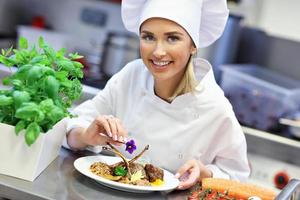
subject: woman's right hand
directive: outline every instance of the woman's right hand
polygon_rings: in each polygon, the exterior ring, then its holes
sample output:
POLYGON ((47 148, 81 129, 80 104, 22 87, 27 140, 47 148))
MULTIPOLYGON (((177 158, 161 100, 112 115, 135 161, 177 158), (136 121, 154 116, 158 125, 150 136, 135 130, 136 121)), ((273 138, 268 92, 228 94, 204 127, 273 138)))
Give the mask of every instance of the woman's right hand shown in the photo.
POLYGON ((89 145, 95 146, 96 145, 105 145, 107 141, 108 142, 118 145, 119 145, 124 142, 127 142, 127 133, 122 124, 120 120, 111 115, 101 115, 96 118, 85 131, 82 136, 83 140, 89 145))
POLYGON ((68 143, 71 148, 78 149, 82 149, 89 145, 93 146, 100 145, 104 145, 108 142, 112 143, 112 144, 120 146, 122 143, 127 142, 127 132, 123 126, 120 120, 111 115, 101 115, 96 118, 90 125, 87 129, 75 128, 77 129, 71 131, 68 135, 68 143))

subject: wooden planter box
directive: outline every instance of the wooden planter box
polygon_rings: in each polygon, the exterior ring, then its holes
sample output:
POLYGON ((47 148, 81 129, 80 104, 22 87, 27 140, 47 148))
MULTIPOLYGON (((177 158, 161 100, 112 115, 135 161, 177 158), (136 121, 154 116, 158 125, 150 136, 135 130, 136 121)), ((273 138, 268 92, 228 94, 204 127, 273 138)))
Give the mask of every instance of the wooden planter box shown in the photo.
POLYGON ((54 159, 58 156, 65 133, 65 118, 59 122, 50 130, 45 134, 41 133, 36 142, 29 147, 25 142, 24 131, 20 132, 19 136, 16 136, 15 132, 14 127, 6 124, 0 123, 0 174, 8 175, 11 176, 30 181, 33 181, 54 159))

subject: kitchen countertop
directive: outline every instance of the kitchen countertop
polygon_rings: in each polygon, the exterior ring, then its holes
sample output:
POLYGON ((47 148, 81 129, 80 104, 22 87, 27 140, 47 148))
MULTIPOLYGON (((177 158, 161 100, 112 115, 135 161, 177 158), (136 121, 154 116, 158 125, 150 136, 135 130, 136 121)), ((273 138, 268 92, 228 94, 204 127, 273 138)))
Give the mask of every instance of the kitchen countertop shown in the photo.
POLYGON ((33 182, 23 180, 0 174, 0 198, 6 198, 16 200, 73 200, 96 199, 124 200, 127 199, 139 199, 154 200, 164 199, 173 200, 186 199, 187 195, 190 191, 177 191, 167 194, 156 192, 142 194, 132 193, 120 191, 106 187, 87 177, 75 170, 73 163, 76 159, 83 156, 94 155, 88 152, 72 152, 63 148, 62 148, 59 155, 33 182))
MULTIPOLYGON (((82 152, 75 152, 62 148, 58 157, 32 182, 23 180, 0 174, 0 199, 5 198, 16 200, 70 200, 99 199, 121 200, 128 199, 137 199, 156 200, 160 199, 177 200, 186 199, 190 191, 174 191, 171 193, 167 194, 156 192, 141 194, 132 193, 120 191, 106 187, 87 177, 75 170, 73 163, 77 158, 84 156, 95 155, 95 154, 86 151, 82 152)), ((249 128, 243 127, 246 137, 248 145, 248 152, 252 154, 259 155, 278 160, 284 160, 299 167, 299 159, 295 159, 299 152, 300 148, 300 142, 287 139, 264 132, 249 128)))

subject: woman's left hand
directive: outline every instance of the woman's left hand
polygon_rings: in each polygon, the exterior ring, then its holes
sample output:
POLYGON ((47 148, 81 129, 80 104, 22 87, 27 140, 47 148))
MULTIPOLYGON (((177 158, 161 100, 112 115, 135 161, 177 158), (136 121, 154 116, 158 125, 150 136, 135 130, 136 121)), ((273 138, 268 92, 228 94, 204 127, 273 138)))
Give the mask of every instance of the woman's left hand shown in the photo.
POLYGON ((203 178, 210 177, 212 177, 212 174, 210 170, 206 168, 204 164, 200 161, 195 159, 190 159, 192 160, 187 161, 178 171, 175 176, 177 178, 179 178, 180 182, 178 187, 177 188, 177 189, 182 190, 187 189, 191 187, 197 183, 197 182, 203 178))

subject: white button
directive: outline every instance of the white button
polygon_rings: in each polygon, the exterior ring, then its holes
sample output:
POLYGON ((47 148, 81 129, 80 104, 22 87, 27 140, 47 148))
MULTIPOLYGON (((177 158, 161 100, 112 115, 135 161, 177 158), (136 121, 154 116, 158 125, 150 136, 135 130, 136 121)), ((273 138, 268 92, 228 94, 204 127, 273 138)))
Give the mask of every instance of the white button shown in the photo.
POLYGON ((200 116, 200 114, 198 113, 194 113, 194 117, 197 118, 201 117, 200 116))

